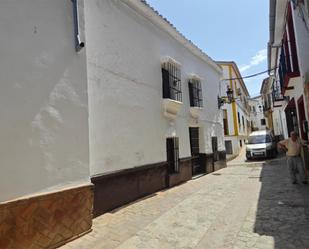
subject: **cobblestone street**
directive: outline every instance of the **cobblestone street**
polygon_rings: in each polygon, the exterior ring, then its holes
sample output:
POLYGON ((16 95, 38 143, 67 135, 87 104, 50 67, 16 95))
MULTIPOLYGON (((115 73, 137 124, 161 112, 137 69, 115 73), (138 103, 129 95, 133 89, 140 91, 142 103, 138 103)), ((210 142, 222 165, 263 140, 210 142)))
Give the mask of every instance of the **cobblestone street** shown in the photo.
POLYGON ((114 211, 94 219, 92 232, 62 247, 64 249, 76 248, 89 249, 93 248, 104 249, 138 249, 171 249, 199 249, 248 248, 253 249, 257 248, 264 249, 270 248, 283 249, 287 248, 304 249, 309 249, 309 233, 308 210, 304 199, 308 200, 309 187, 302 185, 292 185, 289 181, 285 164, 285 160, 281 158, 266 162, 253 163, 239 166, 235 165, 167 190, 160 192, 114 211))

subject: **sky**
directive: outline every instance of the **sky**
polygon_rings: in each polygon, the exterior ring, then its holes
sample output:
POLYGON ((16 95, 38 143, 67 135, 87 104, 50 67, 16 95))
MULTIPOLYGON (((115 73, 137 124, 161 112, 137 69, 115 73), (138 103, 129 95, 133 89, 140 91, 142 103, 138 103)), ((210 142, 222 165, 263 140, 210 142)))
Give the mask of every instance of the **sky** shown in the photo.
MULTIPOLYGON (((269 0, 146 0, 149 4, 172 23, 186 38, 190 40, 214 60, 223 61, 235 61, 239 68, 243 77, 252 74, 267 70, 267 45, 269 34, 269 21, 268 17, 269 9, 269 0)), ((257 77, 244 80, 251 96, 258 96, 260 89, 262 80, 268 76, 265 74, 257 77)))

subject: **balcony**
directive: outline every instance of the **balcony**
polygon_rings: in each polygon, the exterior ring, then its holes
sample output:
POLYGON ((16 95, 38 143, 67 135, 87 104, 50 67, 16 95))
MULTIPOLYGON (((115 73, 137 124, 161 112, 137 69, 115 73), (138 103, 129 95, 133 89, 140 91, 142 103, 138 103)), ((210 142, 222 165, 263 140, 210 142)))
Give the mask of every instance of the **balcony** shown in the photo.
POLYGON ((284 101, 285 99, 285 98, 282 93, 280 85, 279 86, 277 85, 273 85, 272 90, 272 94, 273 102, 276 103, 274 102, 284 101))
POLYGON ((284 95, 286 90, 290 90, 292 86, 289 86, 290 79, 300 76, 299 68, 297 51, 295 35, 292 14, 291 7, 292 6, 288 5, 287 17, 285 33, 284 33, 279 60, 279 69, 278 71, 281 89, 282 94, 284 95))
POLYGON ((175 120, 181 108, 182 104, 181 78, 181 75, 179 66, 170 62, 166 62, 163 66, 162 69, 163 99, 162 103, 163 111, 164 116, 171 120, 175 120))
POLYGON ((283 50, 281 50, 279 69, 278 71, 279 75, 280 86, 282 95, 284 96, 285 92, 285 91, 289 89, 289 85, 290 79, 295 77, 299 77, 300 75, 298 67, 295 68, 291 67, 288 66, 288 62, 283 50))

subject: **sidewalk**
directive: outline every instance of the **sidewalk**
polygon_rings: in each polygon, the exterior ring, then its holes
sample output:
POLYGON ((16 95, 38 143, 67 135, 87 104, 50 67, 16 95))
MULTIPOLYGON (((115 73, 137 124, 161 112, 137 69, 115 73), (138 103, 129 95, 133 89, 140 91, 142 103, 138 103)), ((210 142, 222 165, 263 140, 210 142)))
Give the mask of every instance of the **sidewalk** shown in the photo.
POLYGON ((309 249, 309 223, 306 215, 307 207, 303 197, 309 193, 309 187, 299 185, 295 186, 290 184, 287 175, 286 166, 284 160, 278 159, 270 162, 249 167, 239 166, 229 167, 165 191, 160 192, 114 211, 94 219, 92 232, 62 247, 62 249, 76 248, 89 249, 93 248, 108 249, 151 249, 205 249, 246 248, 250 249, 285 248, 309 249))

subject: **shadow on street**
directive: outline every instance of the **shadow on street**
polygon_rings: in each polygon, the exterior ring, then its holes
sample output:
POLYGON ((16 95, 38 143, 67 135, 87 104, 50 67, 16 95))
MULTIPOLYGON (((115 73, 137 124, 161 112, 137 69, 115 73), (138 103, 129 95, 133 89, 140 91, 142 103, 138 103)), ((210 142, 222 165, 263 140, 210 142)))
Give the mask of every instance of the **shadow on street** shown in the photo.
POLYGON ((254 232, 260 235, 270 236, 273 237, 274 243, 274 248, 279 249, 291 248, 300 249, 309 249, 309 226, 308 205, 309 189, 308 185, 292 185, 289 179, 285 157, 281 157, 279 158, 265 162, 263 164, 260 180, 262 184, 258 204, 256 215, 256 219, 254 227, 254 232))

